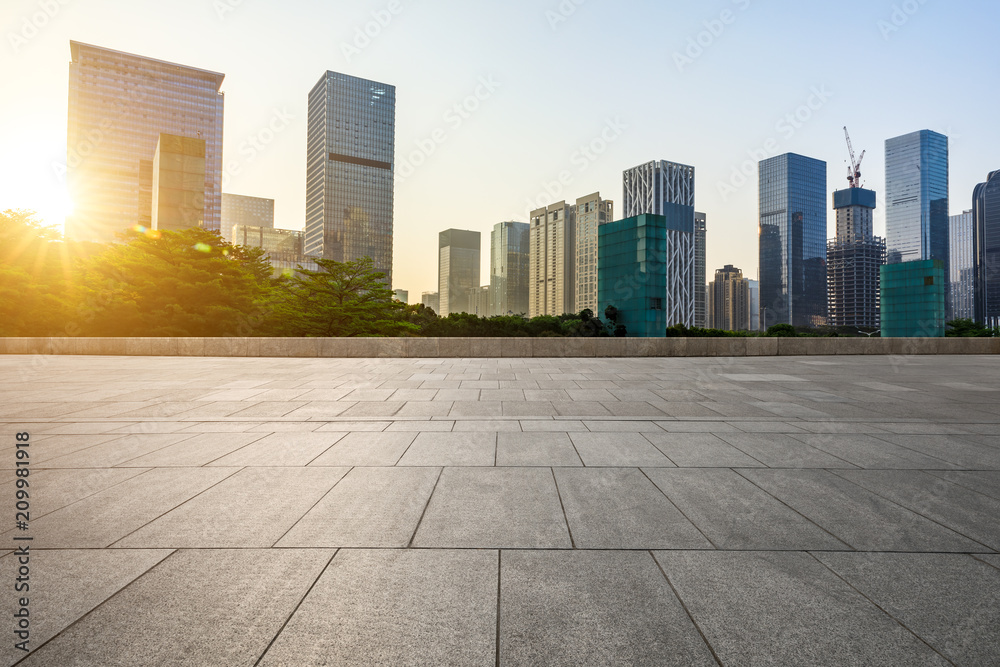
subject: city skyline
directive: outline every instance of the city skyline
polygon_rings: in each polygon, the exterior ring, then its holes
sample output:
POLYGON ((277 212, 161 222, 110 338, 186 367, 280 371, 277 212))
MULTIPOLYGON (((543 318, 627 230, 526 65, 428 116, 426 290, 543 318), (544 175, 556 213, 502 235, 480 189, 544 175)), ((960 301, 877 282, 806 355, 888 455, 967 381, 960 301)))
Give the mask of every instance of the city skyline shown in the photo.
MULTIPOLYGON (((926 127, 949 136, 951 159, 950 214, 970 208, 973 187, 998 166, 988 148, 1000 144, 999 132, 989 121, 990 97, 974 105, 955 104, 967 86, 961 73, 977 62, 988 62, 988 27, 998 8, 986 3, 922 4, 912 13, 893 17, 893 8, 854 2, 823 8, 731 2, 716 7, 661 7, 633 1, 608 10, 595 3, 580 4, 567 16, 559 8, 518 2, 471 17, 456 2, 427 7, 373 3, 339 9, 306 2, 311 21, 292 24, 294 37, 274 33, 268 4, 183 1, 153 11, 110 0, 96 0, 86 12, 65 4, 41 26, 32 26, 37 3, 13 0, 2 9, 0 25, 8 26, 2 83, 25 103, 4 109, 0 150, 13 157, 0 174, 4 207, 37 209, 50 222, 60 207, 58 165, 66 160, 65 113, 70 39, 227 74, 224 157, 238 168, 223 170, 223 191, 276 200, 276 226, 302 230, 305 217, 306 98, 318 72, 329 69, 398 86, 394 284, 415 294, 434 288, 433 238, 441 228, 462 227, 485 232, 504 219, 527 222, 528 207, 577 198, 596 191, 616 193, 622 168, 663 155, 698 169, 697 208, 710 216, 706 265, 735 264, 756 277, 756 160, 787 152, 814 156, 829 163, 826 192, 842 188, 846 155, 839 130, 848 124, 858 149, 868 149, 864 186, 884 194, 882 141, 926 127), (637 45, 658 30, 657 39, 636 47, 655 70, 635 56, 603 51, 566 56, 565 45, 626 28, 637 45), (592 81, 613 81, 614 94, 601 96, 586 108, 554 109, 528 103, 542 93, 569 94, 592 81), (810 33, 811 52, 777 69, 764 37, 791 28, 810 33), (533 55, 510 54, 503 37, 514 29, 543 46, 533 55), (854 59, 893 77, 859 77, 842 61, 848 47, 854 59), (246 34, 272 34, 273 49, 253 50, 246 34), (960 33, 967 47, 960 54, 942 45, 960 33), (170 38, 183 23, 194 39, 179 42, 170 38), (428 48, 428 42, 447 34, 450 49, 428 48), (639 105, 624 91, 638 88, 649 98, 639 105), (928 76, 939 82, 932 99, 924 93, 928 76), (475 28, 488 20, 496 37, 475 28), (651 70, 664 85, 648 86, 651 70)), ((884 211, 876 211, 875 233, 884 235, 884 211)))

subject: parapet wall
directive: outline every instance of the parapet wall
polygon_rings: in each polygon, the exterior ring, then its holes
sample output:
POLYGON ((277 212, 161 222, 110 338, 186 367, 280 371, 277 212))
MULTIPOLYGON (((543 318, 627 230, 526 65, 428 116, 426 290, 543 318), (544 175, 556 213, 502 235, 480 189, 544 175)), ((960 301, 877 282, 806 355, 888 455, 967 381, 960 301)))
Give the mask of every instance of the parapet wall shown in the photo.
POLYGON ((0 354, 145 356, 274 357, 373 358, 485 358, 618 357, 706 357, 852 355, 1000 354, 1000 338, 611 338, 226 338, 32 338, 0 337, 0 354))

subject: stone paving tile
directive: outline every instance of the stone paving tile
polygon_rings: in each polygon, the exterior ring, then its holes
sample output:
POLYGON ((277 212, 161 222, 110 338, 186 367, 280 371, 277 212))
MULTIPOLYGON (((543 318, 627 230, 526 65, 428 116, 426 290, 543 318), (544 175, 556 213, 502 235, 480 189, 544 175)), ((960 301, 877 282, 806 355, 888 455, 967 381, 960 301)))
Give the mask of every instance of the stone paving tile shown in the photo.
POLYGON ((138 468, 119 469, 115 468, 97 468, 95 469, 43 469, 34 471, 30 474, 31 506, 31 518, 35 519, 137 476, 149 470, 138 468))
POLYGON ((556 411, 551 403, 543 401, 502 401, 502 412, 505 417, 547 417, 556 415, 556 411))
POLYGON ((255 427, 259 426, 264 422, 205 422, 185 423, 183 427, 179 432, 216 433, 245 432, 249 431, 255 427))
POLYGON ((358 402, 346 410, 342 414, 343 417, 389 417, 395 415, 405 403, 397 401, 368 401, 366 402, 358 402))
POLYGON ((671 433, 710 433, 741 432, 737 428, 726 422, 706 421, 677 420, 673 421, 658 421, 654 422, 661 430, 671 433))
POLYGON ((428 421, 412 420, 410 421, 395 421, 386 428, 386 432, 419 432, 423 431, 438 432, 448 432, 453 430, 455 422, 446 420, 442 421, 428 421))
POLYGON ((824 470, 741 470, 740 474, 858 551, 967 552, 981 549, 980 545, 917 514, 862 489, 840 477, 824 470))
POLYGON ((163 468, 145 472, 32 521, 31 528, 36 547, 42 545, 46 548, 99 548, 106 547, 235 473, 235 468, 163 468))
POLYGON ((958 665, 980 665, 995 664, 1000 653, 1000 605, 1000 571, 967 556, 957 555, 877 553, 862 554, 821 553, 817 558, 880 607, 940 653, 958 665))
POLYGON ((836 470, 836 474, 874 493, 941 524, 984 545, 994 551, 1000 550, 1000 501, 975 492, 948 481, 921 471, 836 470))
POLYGON ((682 467, 760 467, 765 465, 725 442, 713 433, 662 433, 645 433, 644 437, 648 440, 677 466, 682 467))
POLYGON ((940 458, 935 458, 907 448, 893 444, 869 434, 854 434, 830 433, 828 434, 792 434, 793 438, 861 468, 880 469, 942 469, 952 468, 956 465, 949 463, 940 458))
POLYGON ((448 416, 455 417, 478 417, 483 418, 498 417, 502 416, 502 402, 490 402, 463 400, 455 400, 452 405, 452 408, 448 416))
POLYGON ((107 433, 109 434, 75 435, 40 435, 31 439, 31 459, 33 463, 40 463, 123 437, 118 433, 107 433))
POLYGON ((408 550, 340 550, 259 663, 264 667, 283 665, 455 665, 493 667, 496 657, 498 558, 495 551, 408 550))
POLYGON ((645 473, 696 527, 719 549, 734 550, 764 549, 779 550, 827 549, 847 549, 844 543, 733 471, 725 469, 644 469, 645 473))
POLYGON ((271 421, 267 422, 263 422, 248 429, 248 432, 265 433, 276 433, 281 432, 286 433, 290 432, 297 433, 314 431, 320 426, 321 422, 315 421, 271 421))
POLYGON ((21 665, 92 665, 132 667, 136 665, 252 665, 264 651, 331 558, 331 550, 204 550, 178 551, 27 658, 21 665))
POLYGON ((714 547, 705 537, 663 494, 640 470, 629 468, 560 469, 554 471, 561 499, 575 547, 581 549, 697 549, 714 547))
POLYGON ((265 437, 263 433, 213 433, 193 435, 180 442, 118 464, 121 467, 185 467, 202 466, 221 458, 265 437))
POLYGON ((680 598, 723 664, 830 665, 944 665, 949 664, 925 644, 807 554, 771 552, 695 552, 661 551, 654 554, 680 598))
POLYGON ((789 435, 774 433, 769 434, 751 433, 739 434, 725 433, 718 435, 721 439, 769 467, 780 468, 846 468, 855 469, 857 466, 806 444, 789 435))
POLYGON ((540 468, 463 468, 451 467, 443 471, 413 541, 414 547, 460 548, 571 548, 571 541, 551 470, 540 468))
POLYGON ((1000 471, 929 471, 930 474, 1000 501, 1000 471))
POLYGON ((376 420, 358 421, 339 420, 327 423, 314 430, 317 432, 326 432, 330 431, 337 432, 377 432, 384 431, 393 422, 376 420))
POLYGON ((623 466, 627 467, 650 466, 674 467, 673 463, 639 433, 633 432, 609 433, 571 433, 570 437, 585 466, 623 466))
POLYGON ((731 421, 730 424, 741 432, 750 433, 768 433, 791 434, 804 432, 803 429, 798 426, 798 422, 794 424, 788 422, 762 421, 731 421))
POLYGON ((581 420, 571 420, 561 419, 557 420, 535 419, 520 419, 521 430, 524 432, 586 432, 590 430, 586 426, 581 420))
POLYGON ((341 402, 329 401, 311 401, 303 406, 293 410, 283 415, 283 419, 304 419, 314 421, 322 421, 339 417, 349 410, 357 405, 355 402, 345 401, 341 402))
POLYGON ((277 543, 277 547, 406 547, 412 538, 433 489, 441 472, 440 468, 359 468, 352 470, 293 526, 277 543))
MULTIPOLYGON (((877 436, 881 439, 924 454, 956 465, 966 469, 1000 470, 1000 449, 981 444, 970 442, 960 436, 942 435, 916 435, 912 434, 900 435, 888 434, 877 436)), ((936 466, 940 468, 949 466, 936 466)))
POLYGON ((435 401, 408 402, 404 404, 394 416, 398 418, 429 417, 447 417, 451 412, 454 403, 450 401, 435 401))
POLYGON ((449 433, 419 433, 414 441, 399 460, 398 465, 405 466, 493 466, 496 461, 496 450, 497 432, 451 432, 449 433))
MULTIPOLYGON (((338 439, 334 444, 310 462, 309 466, 394 466, 417 437, 418 433, 408 432, 359 432, 353 431, 338 439)), ((439 436, 444 434, 433 434, 439 436)))
POLYGON ((453 431, 458 432, 520 432, 520 423, 516 420, 497 420, 481 419, 469 420, 455 420, 453 431))
POLYGON ((44 467, 60 468, 111 467, 194 437, 190 432, 179 434, 131 434, 97 445, 44 461, 44 467))
MULTIPOLYGON (((32 551, 30 558, 30 588, 27 592, 30 606, 30 641, 27 645, 33 650, 45 643, 171 554, 171 550, 137 550, 121 551, 89 550, 46 550, 32 551)), ((0 648, 0 664, 12 665, 24 657, 26 653, 14 647, 15 640, 3 642, 0 648)), ((14 582, 17 576, 18 556, 11 554, 0 559, 0 574, 5 581, 14 582)), ((5 616, 12 619, 17 610, 18 595, 6 595, 5 616)))
POLYGON ((348 472, 348 468, 246 468, 118 541, 111 546, 126 548, 242 548, 271 546, 348 472))
POLYGON ((497 441, 496 466, 583 466, 582 462, 567 432, 531 432, 525 433, 499 432, 497 441))
POLYGON ((552 406, 558 416, 575 417, 580 418, 593 417, 612 416, 603 404, 596 402, 569 401, 551 401, 552 406))
POLYGON ((280 467, 287 466, 305 466, 329 449, 347 434, 330 432, 319 433, 305 432, 286 432, 270 434, 219 458, 214 459, 206 465, 227 467, 262 466, 280 467))
POLYGON ((567 665, 716 665, 710 651, 648 553, 615 551, 504 551, 501 555, 500 598, 499 665, 567 665))

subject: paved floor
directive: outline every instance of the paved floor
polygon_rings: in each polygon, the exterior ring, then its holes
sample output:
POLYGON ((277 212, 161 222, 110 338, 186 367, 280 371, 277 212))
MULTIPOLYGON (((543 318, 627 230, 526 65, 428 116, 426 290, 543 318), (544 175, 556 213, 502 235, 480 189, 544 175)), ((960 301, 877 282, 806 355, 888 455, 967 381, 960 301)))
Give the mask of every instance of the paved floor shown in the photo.
MULTIPOLYGON (((536 359, 396 360, 62 357, 0 357, 0 485, 14 526, 16 432, 30 432, 30 529, 3 533, 0 548, 10 551, 30 535, 30 648, 26 658, 6 632, 0 659, 27 665, 503 665, 1000 664, 1000 357, 849 357, 706 359, 536 359)), ((16 557, 0 558, 0 587, 9 615, 17 610, 16 557)))

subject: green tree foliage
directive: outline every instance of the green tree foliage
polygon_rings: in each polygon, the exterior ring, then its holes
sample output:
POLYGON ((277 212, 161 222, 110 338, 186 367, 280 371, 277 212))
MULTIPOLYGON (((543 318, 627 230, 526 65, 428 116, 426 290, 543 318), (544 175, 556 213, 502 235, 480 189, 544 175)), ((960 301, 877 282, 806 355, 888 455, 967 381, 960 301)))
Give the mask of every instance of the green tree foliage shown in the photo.
POLYGON ((780 323, 768 327, 765 335, 769 337, 795 337, 798 335, 794 326, 786 323, 780 323))
POLYGON ((302 270, 279 286, 280 294, 274 313, 283 335, 337 337, 378 336, 395 336, 416 333, 420 327, 408 319, 407 305, 395 300, 392 292, 384 283, 385 275, 376 270, 370 257, 344 262, 317 258, 318 271, 302 270))
POLYGON ((952 320, 946 323, 947 327, 946 332, 946 337, 993 337, 1000 336, 1000 331, 996 328, 987 328, 977 323, 971 319, 964 318, 952 320))
POLYGON ((103 336, 228 336, 253 334, 272 287, 270 266, 260 249, 233 247, 214 232, 193 228, 179 231, 129 231, 121 237, 123 242, 109 246, 82 266, 76 298, 78 304, 76 313, 84 335, 103 336))

